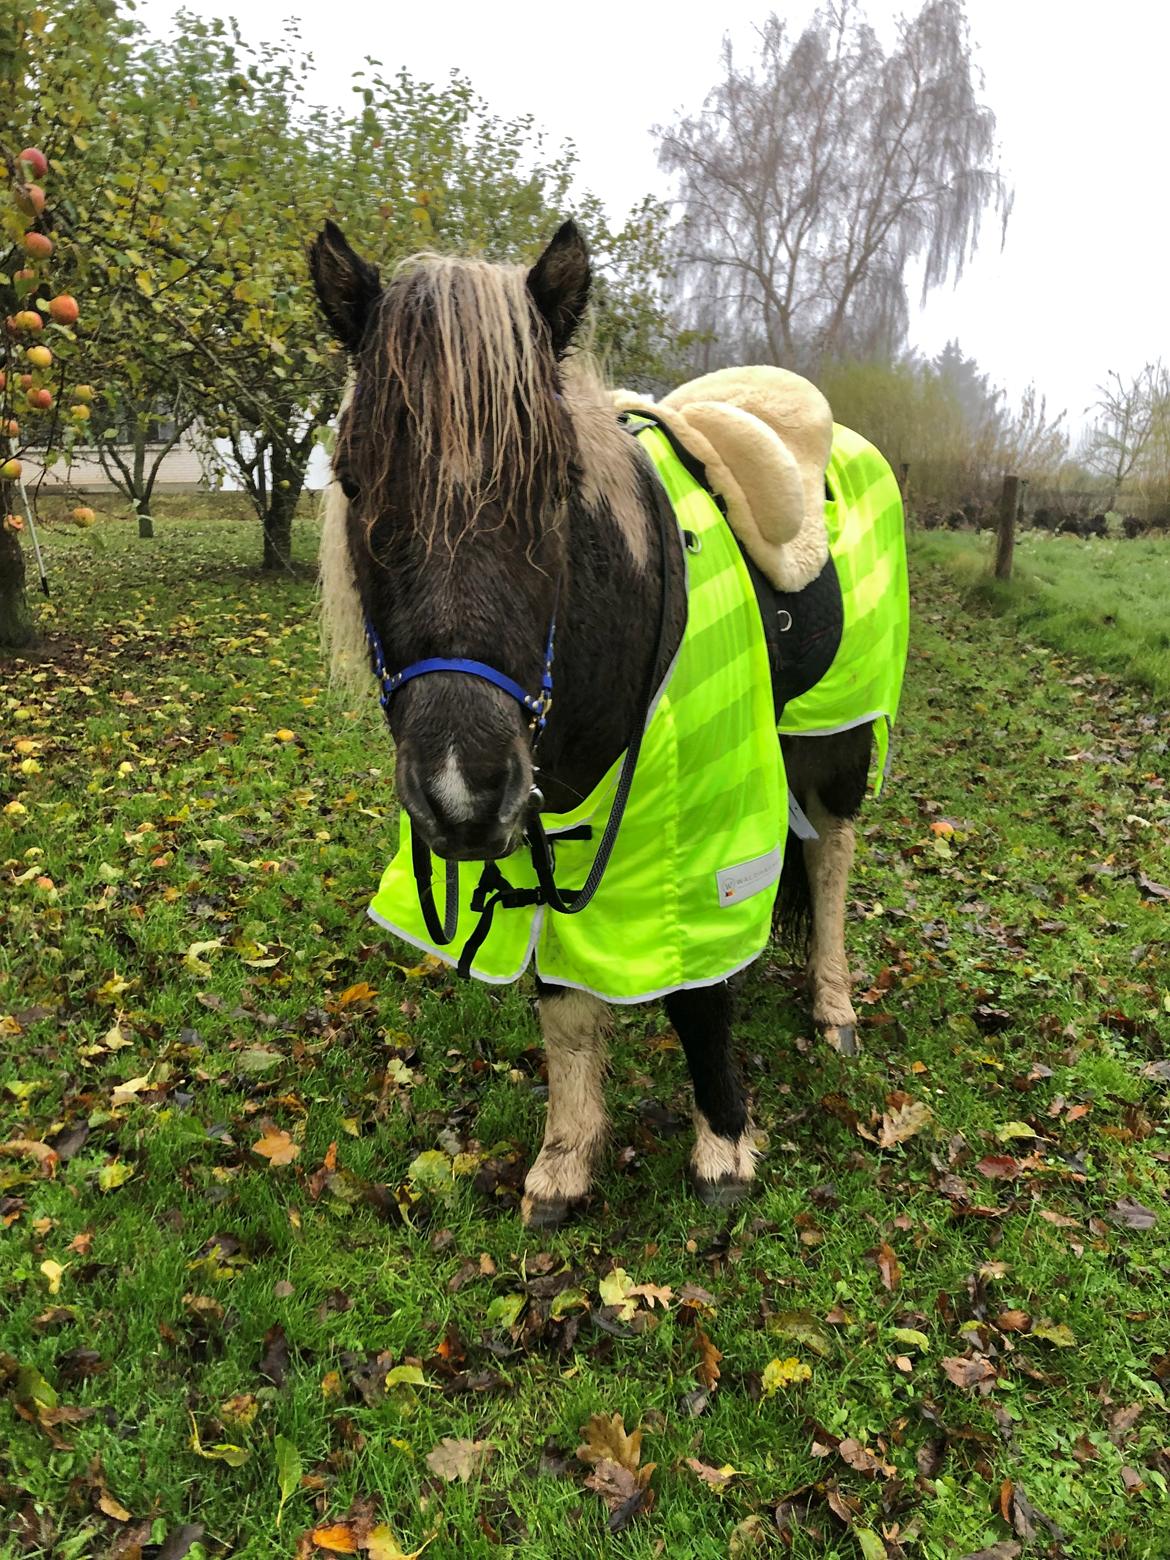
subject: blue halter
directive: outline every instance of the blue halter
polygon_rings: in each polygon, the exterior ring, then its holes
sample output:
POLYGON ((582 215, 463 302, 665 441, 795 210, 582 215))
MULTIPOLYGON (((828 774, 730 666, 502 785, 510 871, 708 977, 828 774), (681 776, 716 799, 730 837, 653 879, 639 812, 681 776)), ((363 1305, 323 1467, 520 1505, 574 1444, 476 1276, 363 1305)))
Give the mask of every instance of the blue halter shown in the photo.
POLYGON ((437 672, 458 672, 478 677, 498 688, 520 703, 531 716, 534 737, 543 733, 552 704, 554 645, 556 622, 555 605, 546 642, 540 689, 536 694, 527 693, 518 683, 504 673, 481 661, 458 657, 434 657, 422 659, 392 674, 387 670, 382 643, 368 616, 365 620, 365 631, 374 661, 375 671, 381 685, 381 705, 388 718, 391 699, 406 683, 420 676, 437 672))

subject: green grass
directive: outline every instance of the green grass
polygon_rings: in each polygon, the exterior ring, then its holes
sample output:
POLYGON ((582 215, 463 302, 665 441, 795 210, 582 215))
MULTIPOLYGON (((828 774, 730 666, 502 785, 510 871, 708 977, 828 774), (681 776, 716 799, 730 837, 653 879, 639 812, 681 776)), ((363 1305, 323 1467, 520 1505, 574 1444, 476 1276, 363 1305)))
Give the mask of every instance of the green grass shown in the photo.
POLYGON ((1162 538, 1090 540, 1025 531, 1017 539, 1012 581, 998 583, 991 574, 995 545, 994 537, 932 532, 912 532, 912 549, 920 564, 945 567, 969 598, 993 607, 1028 635, 1150 691, 1165 702, 1170 701, 1170 540, 1162 538))
POLYGON ((610 1087, 615 1146, 584 1217, 554 1237, 525 1234, 511 1190, 540 1139, 540 1060, 527 992, 458 985, 376 934, 362 912, 393 837, 392 765, 375 700, 343 710, 322 689, 309 577, 261 578, 253 525, 162 520, 152 545, 119 521, 47 542, 56 591, 45 654, 2 664, 0 1143, 57 1142, 63 1160, 50 1177, 19 1147, 0 1158, 0 1556, 149 1555, 184 1523, 204 1528, 192 1556, 325 1554, 304 1537, 313 1525, 374 1511, 409 1551, 435 1533, 428 1555, 721 1559, 730 1553, 953 1560, 1013 1537, 1000 1507, 1020 1491, 1066 1538, 1015 1508, 1025 1553, 1152 1560, 1170 1555, 1168 1084, 1170 969, 1168 718, 1150 700, 966 605, 943 570, 921 565, 904 717, 891 786, 863 817, 848 925, 866 1052, 849 1064, 814 1040, 797 983, 779 952, 744 981, 739 1034, 767 1143, 756 1197, 723 1223, 685 1192, 689 1097, 680 1055, 654 1007, 621 1015, 610 1087), (617 1534, 572 1455, 593 1412, 642 1426, 657 1501, 617 1534), (442 1484, 425 1460, 444 1436, 491 1442, 494 1454, 467 1483, 442 1484), (672 1291, 668 1305, 618 1320, 600 1289, 613 1267, 672 1291), (863 1135, 909 1097, 931 1108, 921 1131, 884 1151, 863 1135), (997 1374, 986 1396, 953 1384, 941 1363, 988 1358, 997 1374), (302 1472, 278 1527, 277 1435, 296 1447, 302 1472), (723 1354, 718 1388, 698 1402, 699 1327, 723 1354), (293 1163, 273 1167, 253 1151, 269 1120, 298 1147, 293 1163), (810 1378, 765 1395, 765 1367, 795 1355, 810 1378), (686 1459, 738 1470, 722 1494, 699 1480, 686 1459), (85 1418, 53 1425, 45 1383, 85 1418), (240 1466, 197 1455, 192 1422, 204 1447, 238 1446, 240 1466), (1126 1227, 1120 1198, 1151 1210, 1153 1229, 1126 1227), (851 1437, 894 1474, 851 1466, 851 1437), (1012 1180, 976 1168, 989 1155, 1013 1156, 1012 1180), (875 1255, 886 1244, 901 1268, 889 1290, 875 1255), (288 1344, 284 1370, 270 1352, 277 1326, 288 1344))

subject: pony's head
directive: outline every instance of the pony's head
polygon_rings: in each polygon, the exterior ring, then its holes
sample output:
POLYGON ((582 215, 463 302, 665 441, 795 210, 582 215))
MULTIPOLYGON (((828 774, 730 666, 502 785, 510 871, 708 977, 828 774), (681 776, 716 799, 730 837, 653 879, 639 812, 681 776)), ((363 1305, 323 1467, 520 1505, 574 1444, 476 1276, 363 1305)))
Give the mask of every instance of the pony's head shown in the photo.
MULTIPOLYGON (((488 664, 529 692, 540 688, 547 634, 566 560, 566 513, 577 453, 573 425, 563 394, 560 362, 585 309, 591 273, 586 248, 574 224, 565 223, 532 270, 429 255, 408 260, 385 284, 329 222, 311 247, 311 272, 329 325, 352 358, 352 387, 340 420, 322 551, 324 610, 335 663, 359 657, 365 621, 377 632, 391 673, 428 658, 462 658, 488 664)), ((520 839, 533 785, 530 714, 506 692, 474 675, 444 670, 407 681, 389 702, 390 723, 397 749, 397 789, 417 831, 437 855, 479 860, 507 853, 520 839)))

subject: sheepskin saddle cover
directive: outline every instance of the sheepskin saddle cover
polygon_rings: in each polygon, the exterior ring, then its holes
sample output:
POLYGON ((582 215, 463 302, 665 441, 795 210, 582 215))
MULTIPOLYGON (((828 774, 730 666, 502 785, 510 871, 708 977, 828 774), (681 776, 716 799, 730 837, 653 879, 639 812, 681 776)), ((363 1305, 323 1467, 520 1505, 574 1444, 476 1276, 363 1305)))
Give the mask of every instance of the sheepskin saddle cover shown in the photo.
POLYGON ((723 500, 729 525, 750 558, 778 590, 799 592, 819 576, 829 556, 824 512, 825 478, 833 436, 832 412, 824 395, 804 377, 779 368, 761 365, 722 369, 685 383, 657 402, 620 389, 613 394, 618 411, 643 414, 664 424, 684 448, 704 466, 711 489, 723 500))

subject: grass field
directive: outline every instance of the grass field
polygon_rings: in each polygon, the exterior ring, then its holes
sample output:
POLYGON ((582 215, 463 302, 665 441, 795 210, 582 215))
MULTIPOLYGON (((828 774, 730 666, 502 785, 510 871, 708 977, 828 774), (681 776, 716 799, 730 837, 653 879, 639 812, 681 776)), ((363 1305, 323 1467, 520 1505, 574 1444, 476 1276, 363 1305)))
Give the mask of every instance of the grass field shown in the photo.
POLYGON ((936 538, 918 556, 912 657, 892 784, 864 817, 848 926, 866 1053, 850 1064, 815 1041, 795 977, 778 952, 744 981, 739 1032, 766 1144, 757 1196, 726 1221, 684 1190, 689 1104, 679 1048, 654 1007, 621 1017, 611 1080, 613 1150, 584 1217, 556 1236, 525 1234, 515 1202, 541 1127, 541 1061, 526 991, 463 986, 377 935, 362 913, 393 836, 392 766, 375 698, 344 711, 322 690, 309 577, 260 578, 254 526, 164 519, 151 545, 120 522, 48 541, 57 595, 44 656, 0 664, 0 1038, 0 1557, 394 1555, 568 1557, 1015 1557, 1170 1557, 1170 699, 1107 681, 1094 654, 1075 662, 960 599, 936 538), (642 1447, 586 1430, 592 1416, 617 1414, 642 1447), (616 1471, 592 1474, 581 1445, 608 1446, 616 1471))
POLYGON ((995 537, 932 532, 914 534, 913 545, 919 562, 946 568, 969 597, 1005 615, 1020 629, 1063 651, 1154 693, 1164 704, 1170 703, 1170 544, 1167 538, 1090 540, 1025 531, 1018 537, 1012 581, 1000 584, 990 576, 995 537))

